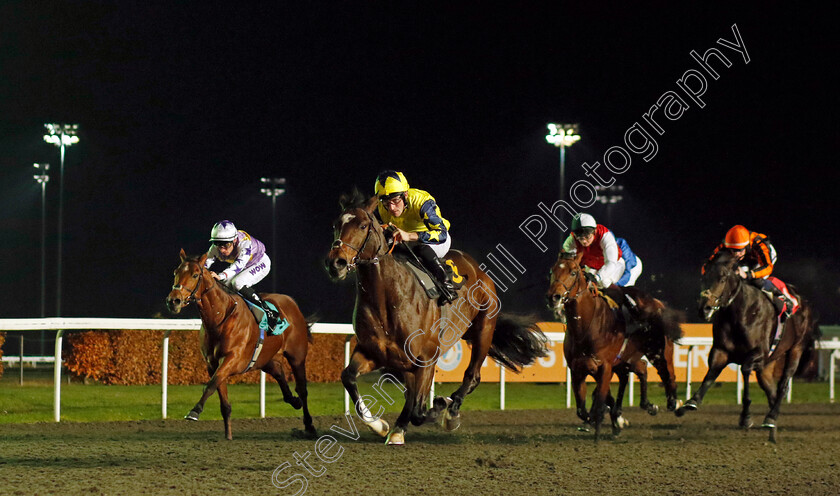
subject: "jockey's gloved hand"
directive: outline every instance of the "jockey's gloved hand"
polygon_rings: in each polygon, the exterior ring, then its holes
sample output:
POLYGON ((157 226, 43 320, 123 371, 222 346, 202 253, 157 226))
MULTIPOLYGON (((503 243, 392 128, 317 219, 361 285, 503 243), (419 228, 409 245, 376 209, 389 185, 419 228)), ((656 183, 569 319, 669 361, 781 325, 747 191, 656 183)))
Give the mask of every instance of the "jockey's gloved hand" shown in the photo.
POLYGON ((585 272, 585 277, 588 282, 591 282, 597 285, 600 283, 600 278, 597 274, 586 271, 585 272))

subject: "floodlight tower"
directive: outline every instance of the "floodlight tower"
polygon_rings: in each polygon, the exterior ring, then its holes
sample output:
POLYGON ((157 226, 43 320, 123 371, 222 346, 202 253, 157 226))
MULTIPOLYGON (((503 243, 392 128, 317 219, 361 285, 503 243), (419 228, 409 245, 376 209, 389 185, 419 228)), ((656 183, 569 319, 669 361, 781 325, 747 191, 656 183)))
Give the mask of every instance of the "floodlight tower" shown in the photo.
MULTIPOLYGON (((565 200, 565 150, 580 139, 579 133, 579 124, 572 124, 550 123, 547 126, 549 130, 549 134, 545 136, 547 142, 559 148, 559 161, 560 169, 559 173, 560 185, 560 190, 559 201, 565 200)), ((560 242, 561 250, 564 238, 563 233, 561 233, 560 242)))
POLYGON ((58 253, 57 261, 56 306, 56 316, 61 316, 62 278, 62 240, 63 204, 64 166, 65 148, 73 145, 79 142, 77 134, 78 128, 78 124, 66 124, 48 123, 44 125, 48 132, 43 137, 46 142, 58 146, 60 150, 60 165, 59 196, 58 215, 57 219, 58 229, 57 251, 58 253))
MULTIPOLYGON (((272 212, 271 222, 272 234, 271 260, 276 263, 276 218, 276 198, 286 192, 284 187, 286 183, 286 178, 262 177, 260 181, 268 187, 260 188, 260 192, 271 198, 272 212)), ((277 292, 276 281, 277 269, 272 272, 272 292, 277 292)))

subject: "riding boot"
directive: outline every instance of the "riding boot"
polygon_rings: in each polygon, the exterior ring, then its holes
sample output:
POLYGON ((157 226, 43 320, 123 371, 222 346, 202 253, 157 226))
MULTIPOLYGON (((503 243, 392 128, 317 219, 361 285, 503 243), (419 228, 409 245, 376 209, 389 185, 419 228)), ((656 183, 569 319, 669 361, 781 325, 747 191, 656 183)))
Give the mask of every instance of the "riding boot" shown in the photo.
POLYGON ((247 299, 259 306, 264 312, 266 316, 268 325, 270 331, 274 329, 277 324, 278 316, 276 312, 270 308, 265 300, 261 299, 252 287, 245 287, 240 290, 240 294, 247 299))
POLYGON ((441 292, 441 300, 442 304, 454 302, 458 297, 458 296, 453 284, 449 279, 448 274, 443 262, 440 258, 436 257, 429 264, 429 268, 438 281, 441 292))

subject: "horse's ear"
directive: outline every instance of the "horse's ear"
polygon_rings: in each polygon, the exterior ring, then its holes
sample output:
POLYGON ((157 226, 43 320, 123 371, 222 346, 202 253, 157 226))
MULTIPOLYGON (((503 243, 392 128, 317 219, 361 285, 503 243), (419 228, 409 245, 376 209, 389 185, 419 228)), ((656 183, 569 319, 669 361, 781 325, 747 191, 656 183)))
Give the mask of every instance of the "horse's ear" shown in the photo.
POLYGON ((201 266, 203 266, 204 265, 207 258, 207 254, 206 252, 202 254, 198 261, 201 266))
POLYGON ((575 254, 571 252, 561 251, 559 254, 558 259, 561 260, 570 260, 575 258, 575 254))
POLYGON ((364 206, 365 210, 370 213, 373 214, 376 209, 378 205, 378 197, 374 196, 371 196, 366 202, 364 206))
POLYGON ((576 252, 575 259, 576 263, 580 264, 584 254, 582 250, 580 250, 576 252))
POLYGON ((182 263, 186 258, 186 254, 183 248, 181 248, 180 253, 180 257, 182 263))

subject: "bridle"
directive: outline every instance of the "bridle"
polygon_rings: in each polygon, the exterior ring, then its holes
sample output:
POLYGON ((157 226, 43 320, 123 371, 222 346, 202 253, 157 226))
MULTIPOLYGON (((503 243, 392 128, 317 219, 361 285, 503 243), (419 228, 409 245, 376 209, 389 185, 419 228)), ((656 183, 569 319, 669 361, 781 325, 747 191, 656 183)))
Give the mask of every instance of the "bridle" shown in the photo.
POLYGON ((571 300, 578 300, 583 292, 578 290, 574 297, 570 298, 568 297, 572 290, 577 288, 579 279, 582 275, 582 269, 579 267, 576 268, 577 274, 574 278, 571 285, 569 286, 558 280, 555 282, 565 289, 565 291, 560 297, 559 304, 564 305, 571 300))
MULTIPOLYGON (((196 298, 196 294, 200 285, 201 285, 203 281, 203 277, 204 267, 201 263, 198 263, 200 270, 198 280, 195 286, 191 291, 188 297, 185 299, 184 306, 187 306, 190 302, 195 301, 200 303, 201 299, 200 298, 196 298)), ((184 286, 179 284, 180 285, 173 285, 171 289, 179 291, 184 290, 184 286)), ((215 278, 213 285, 207 288, 205 292, 215 287, 216 283, 215 278)))
POLYGON ((723 289, 716 296, 711 290, 711 288, 705 290, 701 292, 701 297, 711 300, 714 296, 714 302, 711 308, 711 312, 713 313, 717 312, 720 308, 729 307, 740 292, 742 283, 740 277, 734 275, 729 267, 723 267, 727 270, 725 276, 727 280, 723 285, 723 289), (734 278, 736 287, 729 299, 725 304, 721 305, 720 301, 726 288, 728 285, 728 281, 734 278))
POLYGON ((348 243, 343 241, 340 237, 335 239, 332 245, 332 248, 339 248, 346 246, 353 250, 355 254, 347 266, 350 271, 358 265, 367 264, 378 264, 380 252, 382 251, 382 245, 380 245, 374 253, 373 257, 368 259, 360 258, 365 249, 368 242, 370 240, 373 229, 373 223, 377 222, 373 215, 366 211, 369 222, 366 235, 360 247, 358 248, 348 243))

